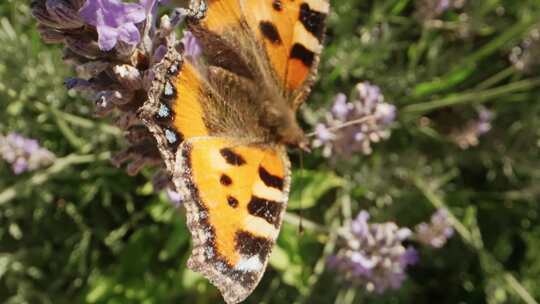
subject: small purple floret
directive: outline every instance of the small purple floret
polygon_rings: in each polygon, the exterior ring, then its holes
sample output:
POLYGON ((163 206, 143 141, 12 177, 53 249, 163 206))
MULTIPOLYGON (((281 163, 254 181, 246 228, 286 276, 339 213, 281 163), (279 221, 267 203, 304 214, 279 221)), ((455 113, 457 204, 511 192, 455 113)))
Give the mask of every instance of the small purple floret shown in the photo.
POLYGON ((145 20, 149 11, 151 11, 153 5, 155 5, 155 1, 147 1, 143 0, 142 4, 132 3, 127 3, 117 0, 87 0, 79 12, 84 21, 96 27, 98 34, 98 43, 101 50, 108 51, 112 50, 116 45, 120 41, 133 46, 139 43, 141 39, 141 35, 137 26, 137 24, 145 20))

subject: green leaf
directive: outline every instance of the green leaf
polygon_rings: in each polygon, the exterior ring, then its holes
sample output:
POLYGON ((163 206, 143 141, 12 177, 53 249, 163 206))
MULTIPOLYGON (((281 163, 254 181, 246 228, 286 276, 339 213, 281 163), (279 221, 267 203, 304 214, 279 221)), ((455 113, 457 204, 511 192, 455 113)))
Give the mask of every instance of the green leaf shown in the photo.
POLYGON ((183 219, 183 216, 176 216, 174 223, 172 232, 169 237, 164 247, 159 254, 159 260, 164 261, 173 258, 177 255, 179 255, 178 250, 184 245, 188 242, 189 237, 189 233, 186 228, 186 225, 183 219))
POLYGON ((89 303, 95 303, 99 301, 109 293, 113 287, 113 282, 112 282, 107 278, 102 276, 98 276, 95 280, 92 280, 91 284, 93 285, 90 290, 86 296, 86 302, 89 303))
POLYGON ((187 270, 183 272, 181 286, 182 286, 187 289, 191 289, 195 287, 196 285, 205 280, 203 276, 200 274, 192 271, 188 269, 185 269, 187 270))
POLYGON ((287 252, 282 248, 277 245, 272 249, 272 253, 269 260, 270 265, 274 268, 280 271, 285 271, 289 268, 290 264, 290 260, 287 252))
POLYGON ((415 97, 419 97, 426 96, 431 94, 449 89, 461 83, 467 79, 475 70, 475 66, 471 64, 471 66, 460 68, 451 72, 443 77, 430 82, 421 83, 416 86, 413 94, 415 97))
POLYGON ((314 207, 320 198, 330 190, 341 186, 344 184, 344 180, 332 172, 303 170, 300 172, 293 174, 292 190, 290 196, 288 210, 308 209, 314 207))
POLYGON ((154 202, 146 208, 154 221, 162 223, 170 223, 174 220, 177 215, 175 210, 170 203, 165 202, 166 198, 163 197, 163 200, 154 202))

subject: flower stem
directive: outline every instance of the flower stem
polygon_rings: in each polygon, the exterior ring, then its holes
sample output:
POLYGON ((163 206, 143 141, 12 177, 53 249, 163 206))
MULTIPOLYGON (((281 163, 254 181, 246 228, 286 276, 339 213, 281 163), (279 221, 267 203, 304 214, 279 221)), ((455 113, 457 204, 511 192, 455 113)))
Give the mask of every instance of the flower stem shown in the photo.
POLYGON ((460 94, 451 95, 441 99, 409 105, 402 108, 400 112, 403 114, 420 115, 431 111, 450 106, 471 103, 481 103, 489 101, 493 99, 514 93, 528 91, 540 86, 540 78, 533 78, 520 81, 490 89, 478 91, 468 92, 460 94))
POLYGON ((31 176, 29 180, 21 181, 10 187, 0 192, 0 206, 14 199, 21 190, 28 187, 35 187, 41 185, 53 176, 74 165, 90 163, 100 160, 110 159, 110 153, 106 152, 98 155, 77 155, 73 154, 56 160, 52 166, 42 172, 39 172, 31 176))

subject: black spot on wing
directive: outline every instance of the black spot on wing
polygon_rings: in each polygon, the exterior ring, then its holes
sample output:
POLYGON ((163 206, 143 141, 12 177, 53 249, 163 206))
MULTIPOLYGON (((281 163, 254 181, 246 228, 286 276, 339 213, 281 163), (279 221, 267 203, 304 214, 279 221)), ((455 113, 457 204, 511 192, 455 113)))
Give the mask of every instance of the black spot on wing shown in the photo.
POLYGON ((303 45, 299 43, 295 43, 292 48, 291 51, 290 58, 292 58, 300 60, 305 66, 309 68, 312 66, 315 59, 315 53, 312 51, 308 49, 303 45))
POLYGON ((259 25, 259 28, 264 37, 274 44, 281 44, 282 42, 279 32, 275 25, 271 22, 267 21, 261 21, 259 25))
POLYGON ((222 174, 220 178, 220 183, 224 186, 228 186, 232 185, 233 181, 232 181, 231 177, 225 174, 222 174))
POLYGON ((274 188, 281 190, 283 190, 284 185, 284 181, 281 177, 273 175, 267 171, 264 167, 260 166, 259 169, 259 176, 266 186, 274 188))
POLYGON ((246 164, 246 162, 244 158, 240 155, 236 153, 232 150, 228 148, 224 148, 220 150, 220 153, 227 163, 234 166, 241 166, 245 164, 246 164))
POLYGON ((280 0, 273 0, 272 7, 273 5, 273 9, 277 11, 281 11, 283 8, 282 1, 280 0))
POLYGON ((299 19, 300 21, 306 29, 308 31, 314 35, 319 41, 322 41, 325 25, 326 14, 313 10, 310 7, 307 3, 303 3, 300 7, 300 15, 299 19))
POLYGON ((261 198, 253 195, 248 205, 248 211, 251 215, 259 217, 263 219, 277 228, 279 227, 279 222, 281 213, 283 206, 283 204, 274 201, 261 198))
POLYGON ((257 255, 259 255, 261 261, 265 261, 270 252, 273 244, 273 241, 269 239, 255 236, 249 232, 245 231, 240 231, 236 233, 235 246, 239 253, 245 256, 250 257, 257 255))
POLYGON ((229 196, 227 198, 227 203, 233 208, 237 208, 239 206, 239 202, 235 197, 229 196))

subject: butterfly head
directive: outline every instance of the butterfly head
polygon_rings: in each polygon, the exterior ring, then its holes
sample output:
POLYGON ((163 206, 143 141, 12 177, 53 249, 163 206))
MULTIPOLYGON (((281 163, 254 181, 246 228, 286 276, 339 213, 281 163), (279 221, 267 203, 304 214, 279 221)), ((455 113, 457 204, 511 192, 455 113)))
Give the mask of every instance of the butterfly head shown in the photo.
POLYGON ((268 108, 262 118, 262 122, 270 132, 270 136, 274 142, 280 143, 292 148, 297 148, 309 152, 309 142, 303 131, 298 124, 295 113, 291 108, 286 106, 280 107, 278 103, 273 103, 273 106, 268 108))

